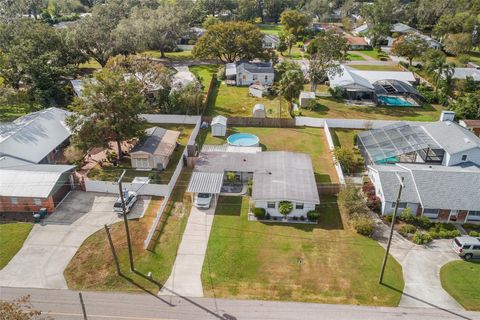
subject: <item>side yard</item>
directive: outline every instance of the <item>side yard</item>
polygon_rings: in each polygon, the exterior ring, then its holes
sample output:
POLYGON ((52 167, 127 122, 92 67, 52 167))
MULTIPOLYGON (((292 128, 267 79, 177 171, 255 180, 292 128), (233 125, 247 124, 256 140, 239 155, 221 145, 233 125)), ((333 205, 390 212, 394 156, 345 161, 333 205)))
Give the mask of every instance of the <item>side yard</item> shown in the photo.
MULTIPOLYGON (((241 132, 254 134, 258 136, 262 147, 264 151, 289 151, 302 152, 310 154, 314 168, 317 183, 339 182, 329 151, 324 132, 322 128, 270 128, 248 127, 228 127, 227 136, 231 134, 241 132)), ((222 144, 226 143, 226 138, 220 137, 213 137, 208 130, 203 130, 199 138, 200 144, 222 144)))
POLYGON ((477 262, 460 260, 451 262, 443 266, 440 271, 440 274, 442 286, 449 294, 467 310, 476 311, 480 311, 480 261, 475 261, 477 262))
POLYGON ((0 224, 0 270, 4 268, 15 255, 21 248, 24 242, 28 236, 30 232, 34 225, 30 223, 7 223, 5 224, 0 224))
POLYGON ((180 176, 177 185, 173 191, 172 200, 163 214, 162 219, 159 225, 158 236, 154 238, 155 244, 151 252, 143 249, 143 243, 163 199, 153 197, 143 219, 129 221, 136 272, 130 274, 128 252, 123 221, 111 226, 111 233, 114 244, 124 276, 117 276, 112 256, 105 232, 103 229, 90 236, 82 245, 73 258, 64 273, 65 278, 69 288, 77 290, 96 290, 141 292, 145 290, 155 294, 160 290, 161 286, 169 277, 184 230, 190 209, 190 197, 184 197, 185 188, 191 174, 191 170, 184 170, 180 176), (151 271, 154 281, 150 280, 146 275, 151 271))
POLYGON ((202 273, 203 290, 207 296, 270 300, 284 300, 329 303, 341 303, 386 306, 398 306, 404 285, 401 266, 391 257, 387 266, 385 285, 377 285, 379 268, 384 254, 383 248, 372 239, 358 235, 345 226, 340 216, 335 197, 322 197, 321 214, 319 225, 283 224, 252 222, 247 220, 248 206, 248 199, 239 197, 221 197, 216 212, 202 273))

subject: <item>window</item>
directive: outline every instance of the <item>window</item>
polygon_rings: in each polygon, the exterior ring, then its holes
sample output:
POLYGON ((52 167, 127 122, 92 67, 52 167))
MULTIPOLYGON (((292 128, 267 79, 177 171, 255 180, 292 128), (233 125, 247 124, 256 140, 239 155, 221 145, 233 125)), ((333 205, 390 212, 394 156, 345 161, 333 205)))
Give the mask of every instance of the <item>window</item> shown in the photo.
POLYGON ((304 208, 304 204, 302 203, 296 203, 295 208, 296 209, 303 210, 304 208))
POLYGON ((265 75, 265 81, 268 81, 268 75, 265 75))
POLYGON ((42 204, 41 199, 37 198, 34 198, 33 200, 35 205, 40 206, 42 204))
POLYGON ((462 156, 461 160, 464 161, 468 160, 467 159, 467 155, 462 155, 462 156))
POLYGON ((438 217, 439 210, 437 209, 424 209, 424 215, 430 218, 434 218, 438 217))
POLYGON ((474 245, 472 249, 475 250, 480 250, 480 246, 479 245, 475 245, 475 247, 474 245))
POLYGON ((244 75, 246 74, 242 75, 242 79, 245 80, 246 80, 246 75, 244 75))
POLYGON ((255 74, 254 73, 253 78, 254 82, 256 80, 258 80, 258 76, 255 74))
POLYGON ((15 197, 11 197, 10 200, 12 204, 18 204, 18 199, 15 197))
MULTIPOLYGON (((399 209, 403 209, 407 207, 407 203, 405 202, 399 202, 399 206, 398 207, 399 209)), ((396 202, 393 202, 392 204, 392 208, 395 208, 396 202)))
POLYGON ((464 244, 463 249, 470 249, 471 247, 471 245, 465 245, 464 244))
POLYGON ((275 207, 276 203, 274 202, 268 202, 267 204, 267 208, 272 208, 273 210, 276 206, 275 207))
POLYGON ((480 221, 480 210, 475 210, 477 211, 469 211, 468 214, 467 220, 471 220, 480 221))

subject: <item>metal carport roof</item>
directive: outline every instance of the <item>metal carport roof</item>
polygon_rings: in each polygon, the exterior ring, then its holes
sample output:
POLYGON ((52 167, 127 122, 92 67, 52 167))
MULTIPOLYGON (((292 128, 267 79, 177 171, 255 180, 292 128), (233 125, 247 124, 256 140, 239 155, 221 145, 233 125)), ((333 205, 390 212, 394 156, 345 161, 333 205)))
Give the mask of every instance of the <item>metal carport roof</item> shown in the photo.
POLYGON ((222 172, 193 172, 188 186, 186 191, 193 193, 204 193, 219 194, 223 183, 223 179, 224 173, 222 172))

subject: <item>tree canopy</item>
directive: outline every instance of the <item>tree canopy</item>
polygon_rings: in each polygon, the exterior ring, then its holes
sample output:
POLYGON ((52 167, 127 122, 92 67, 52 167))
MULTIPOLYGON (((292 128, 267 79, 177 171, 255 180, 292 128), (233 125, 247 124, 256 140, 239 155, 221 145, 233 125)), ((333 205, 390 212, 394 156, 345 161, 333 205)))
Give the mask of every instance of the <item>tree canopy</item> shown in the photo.
POLYGON ((411 34, 413 35, 401 36, 396 39, 392 47, 392 51, 391 52, 395 55, 407 58, 409 62, 410 67, 414 58, 421 57, 428 48, 427 44, 422 38, 415 34, 411 34))

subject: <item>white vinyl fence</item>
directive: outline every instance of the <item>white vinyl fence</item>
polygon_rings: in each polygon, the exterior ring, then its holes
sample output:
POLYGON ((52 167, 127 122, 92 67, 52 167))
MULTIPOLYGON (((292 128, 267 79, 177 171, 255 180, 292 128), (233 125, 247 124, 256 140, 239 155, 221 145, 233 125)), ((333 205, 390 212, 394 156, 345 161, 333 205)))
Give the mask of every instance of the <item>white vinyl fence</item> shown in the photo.
POLYGON ((295 117, 296 126, 320 127, 324 127, 326 122, 330 128, 360 129, 374 129, 382 127, 388 125, 401 122, 405 122, 414 125, 421 125, 427 122, 408 121, 386 120, 378 120, 356 119, 329 119, 323 118, 301 117, 295 117))
POLYGON ((150 123, 154 123, 175 124, 189 124, 194 125, 201 121, 201 116, 175 115, 152 114, 142 114, 141 117, 150 123))
MULTIPOLYGON (((158 196, 165 196, 168 191, 168 184, 156 184, 134 183, 122 183, 122 188, 137 192, 139 195, 158 196)), ((91 192, 98 192, 105 193, 118 194, 119 190, 118 183, 109 181, 85 180, 85 187, 86 191, 91 192)))
POLYGON ((340 165, 336 159, 333 152, 335 148, 335 146, 329 129, 329 125, 326 121, 323 128, 325 128, 324 129, 327 141, 333 161, 336 172, 339 179, 339 183, 341 184, 345 184, 345 179, 343 171, 340 165))

